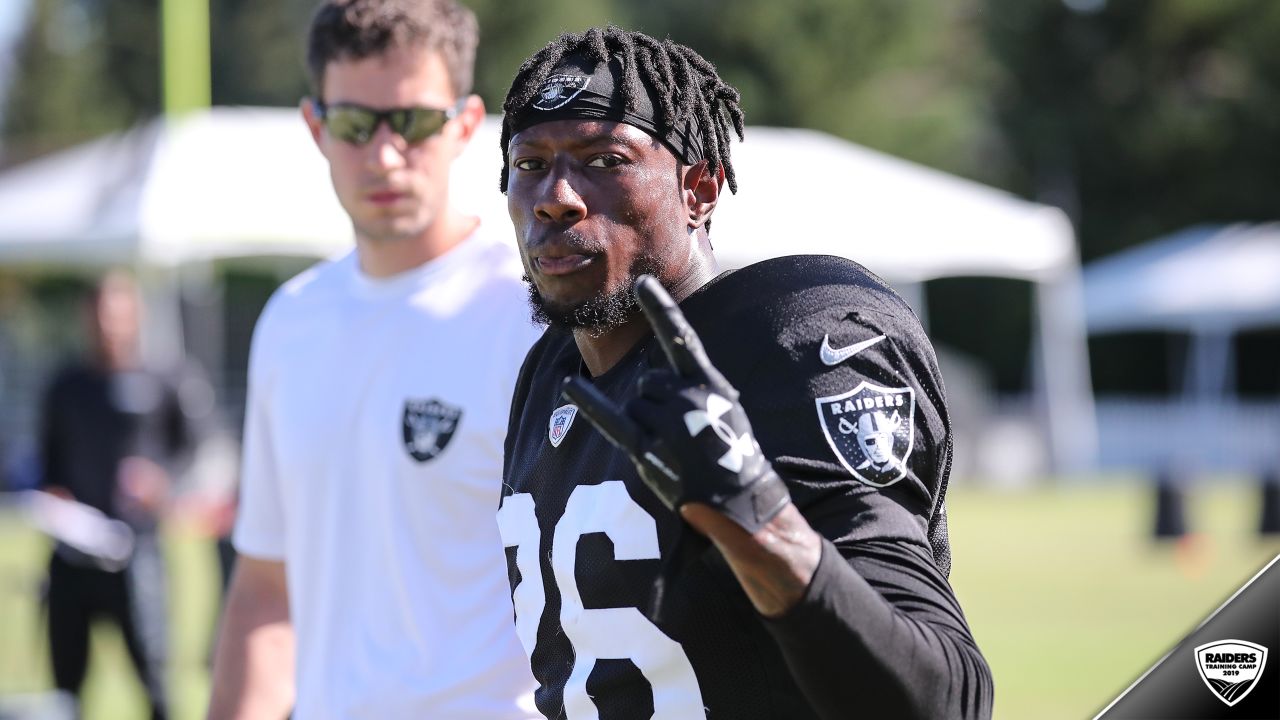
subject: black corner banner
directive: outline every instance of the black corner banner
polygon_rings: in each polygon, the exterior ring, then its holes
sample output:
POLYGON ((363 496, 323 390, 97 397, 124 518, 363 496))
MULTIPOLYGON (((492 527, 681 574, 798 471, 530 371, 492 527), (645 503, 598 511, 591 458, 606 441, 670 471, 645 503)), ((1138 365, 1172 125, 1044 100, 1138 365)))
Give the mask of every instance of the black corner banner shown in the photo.
POLYGON ((1272 561, 1124 693, 1099 713, 1095 720, 1280 720, 1280 655, 1280 603, 1280 556, 1272 561))

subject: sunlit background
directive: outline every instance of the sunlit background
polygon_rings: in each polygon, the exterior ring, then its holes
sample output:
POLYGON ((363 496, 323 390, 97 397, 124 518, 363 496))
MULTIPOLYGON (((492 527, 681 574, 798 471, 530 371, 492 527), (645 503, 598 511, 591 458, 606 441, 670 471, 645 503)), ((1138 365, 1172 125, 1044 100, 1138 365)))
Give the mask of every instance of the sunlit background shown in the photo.
MULTIPOLYGON (((955 560, 952 581, 994 671, 1000 719, 1092 717, 1280 550, 1280 245, 1280 52, 1280 5, 1270 0, 757 0, 542 0, 536 3, 471 0, 482 29, 476 89, 493 112, 521 60, 559 32, 609 22, 682 41, 707 56, 743 95, 748 141, 733 149, 742 193, 723 202, 711 238, 730 266, 788 252, 827 252, 854 258, 889 279, 918 311, 939 351, 956 428, 957 455, 949 506, 955 560)), ((171 578, 172 692, 178 717, 201 717, 208 692, 208 658, 221 584, 215 543, 229 524, 250 332, 264 301, 285 278, 350 244, 350 231, 295 107, 307 91, 301 47, 312 0, 0 0, 0 468, 6 490, 29 489, 40 475, 33 451, 40 393, 53 371, 84 346, 78 306, 87 284, 107 267, 128 266, 141 278, 148 304, 145 350, 153 361, 199 363, 215 387, 217 428, 181 487, 164 534, 171 578)), ((40 596, 50 545, 13 503, 0 500, 0 718, 29 716, 51 688, 40 596)), ((143 717, 143 696, 113 627, 96 635, 84 713, 88 720, 143 717)), ((507 222, 497 186, 497 133, 491 122, 455 168, 454 200, 495 227, 507 222)))

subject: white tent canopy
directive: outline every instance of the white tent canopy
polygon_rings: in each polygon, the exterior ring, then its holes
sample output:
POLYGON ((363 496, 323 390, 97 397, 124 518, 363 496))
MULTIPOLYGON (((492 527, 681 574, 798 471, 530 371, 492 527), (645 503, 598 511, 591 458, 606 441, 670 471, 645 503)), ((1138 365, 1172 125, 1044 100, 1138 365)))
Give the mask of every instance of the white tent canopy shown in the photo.
POLYGON ((1137 331, 1186 332, 1192 339, 1184 380, 1184 392, 1205 402, 1227 392, 1235 362, 1231 335, 1253 327, 1280 325, 1280 223, 1241 224, 1194 226, 1092 263, 1084 273, 1086 323, 1090 333, 1137 331))
POLYGON ((720 260, 737 266, 780 254, 812 253, 848 256, 889 279, 914 282, 947 276, 967 275, 1011 277, 1035 281, 1056 279, 1078 267, 1073 230, 1061 212, 982 185, 859 146, 816 131, 749 127, 745 142, 733 146, 733 163, 742 182, 739 195, 724 194, 714 217, 712 234, 720 260))
POLYGON ((327 169, 295 111, 271 109, 221 109, 175 121, 157 120, 128 132, 112 135, 17 168, 0 177, 0 261, 55 263, 135 263, 169 265, 194 260, 242 255, 323 255, 350 244, 350 223, 338 205, 327 176, 327 169))
POLYGON ((733 267, 784 254, 830 254, 854 259, 895 284, 914 283, 946 276, 997 276, 1034 282, 1037 310, 1035 380, 1039 410, 1047 425, 1051 456, 1057 469, 1084 469, 1092 466, 1097 444, 1081 304, 1078 257, 1071 225, 1060 210, 1022 200, 1012 195, 810 130, 747 128, 746 141, 733 147, 733 162, 742 187, 737 195, 723 193, 713 219, 711 237, 721 263, 733 267))
MULTIPOLYGON (((1059 211, 813 131, 748 128, 746 142, 734 145, 733 156, 742 187, 739 197, 724 193, 711 233, 720 261, 728 268, 783 254, 818 253, 853 258, 893 282, 915 283, 940 276, 990 275, 1025 279, 1036 283, 1038 311, 1038 391, 1048 422, 1052 453, 1059 466, 1087 465, 1093 457, 1092 407, 1079 290, 1079 269, 1072 228, 1059 211)), ((351 229, 330 187, 326 169, 295 109, 216 108, 175 120, 161 120, 42 159, 0 175, 0 263, 127 263, 161 267, 225 257, 273 255, 324 256, 350 246, 351 229)), ((496 191, 500 162, 497 119, 490 118, 454 168, 453 203, 480 216, 497 234, 511 236, 504 198, 496 191)))
POLYGON ((1280 222, 1257 225, 1243 224, 1193 227, 1092 263, 1084 273, 1086 320, 1091 333, 1145 330, 1195 332, 1203 328, 1228 333, 1253 326, 1280 325, 1280 222))
MULTIPOLYGON (((325 166, 294 109, 218 108, 175 121, 160 120, 59 153, 0 175, 0 260, 45 262, 134 261, 165 264, 215 257, 271 253, 323 255, 350 245, 350 226, 332 191, 325 166)), ((747 141, 732 148, 742 184, 740 195, 724 194, 713 225, 718 255, 726 265, 737 266, 785 253, 823 253, 851 257, 894 280, 915 281, 954 275, 991 275, 1037 280, 1052 279, 1077 265, 1072 230, 1059 211, 813 131, 752 127, 747 141)), ((490 221, 505 225, 505 201, 497 192, 499 126, 491 117, 455 168, 455 187, 477 188, 453 200, 490 221)))
POLYGON ((1087 327, 1092 334, 1144 331, 1186 333, 1190 340, 1182 381, 1182 396, 1176 401, 1139 401, 1127 398, 1106 399, 1098 408, 1099 422, 1107 431, 1101 461, 1131 464, 1254 470, 1274 465, 1274 440, 1280 418, 1273 403, 1245 402, 1233 396, 1235 349, 1232 336, 1241 331, 1280 324, 1280 223, 1242 224, 1194 226, 1091 263, 1083 273, 1087 327), (1194 442, 1170 443, 1170 438, 1194 438, 1194 442))

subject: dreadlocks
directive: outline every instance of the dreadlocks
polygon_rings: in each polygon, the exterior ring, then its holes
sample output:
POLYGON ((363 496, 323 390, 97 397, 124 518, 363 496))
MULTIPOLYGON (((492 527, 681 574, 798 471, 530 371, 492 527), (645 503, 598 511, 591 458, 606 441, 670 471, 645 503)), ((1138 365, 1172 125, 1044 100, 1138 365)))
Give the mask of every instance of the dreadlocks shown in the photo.
POLYGON ((565 33, 523 62, 502 105, 505 115, 501 137, 504 164, 501 174, 501 191, 507 192, 509 173, 508 146, 518 117, 535 98, 555 68, 568 56, 581 55, 598 66, 618 57, 623 73, 620 91, 622 103, 627 110, 635 110, 644 91, 643 82, 651 87, 658 104, 654 111, 660 132, 672 131, 679 123, 691 121, 699 131, 697 140, 712 172, 723 167, 730 191, 737 192, 736 179, 730 157, 730 131, 734 132, 741 141, 744 136, 744 116, 739 104, 740 94, 718 76, 714 65, 693 50, 668 39, 660 41, 647 35, 611 26, 604 28, 592 28, 583 33, 565 33))

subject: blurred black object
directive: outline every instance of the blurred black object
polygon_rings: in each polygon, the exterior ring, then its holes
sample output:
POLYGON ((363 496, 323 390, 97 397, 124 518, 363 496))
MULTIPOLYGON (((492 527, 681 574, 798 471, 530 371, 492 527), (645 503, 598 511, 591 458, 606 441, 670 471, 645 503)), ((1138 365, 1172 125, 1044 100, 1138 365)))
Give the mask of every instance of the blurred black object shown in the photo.
POLYGON ((1178 539, 1186 535, 1189 531, 1186 515, 1186 504, 1184 487, 1175 478, 1172 472, 1166 469, 1158 472, 1155 481, 1155 509, 1154 536, 1157 540, 1178 539))
POLYGON ((1261 495, 1261 512, 1259 528, 1259 533, 1264 536, 1280 534, 1280 470, 1272 469, 1265 474, 1260 485, 1261 495))

